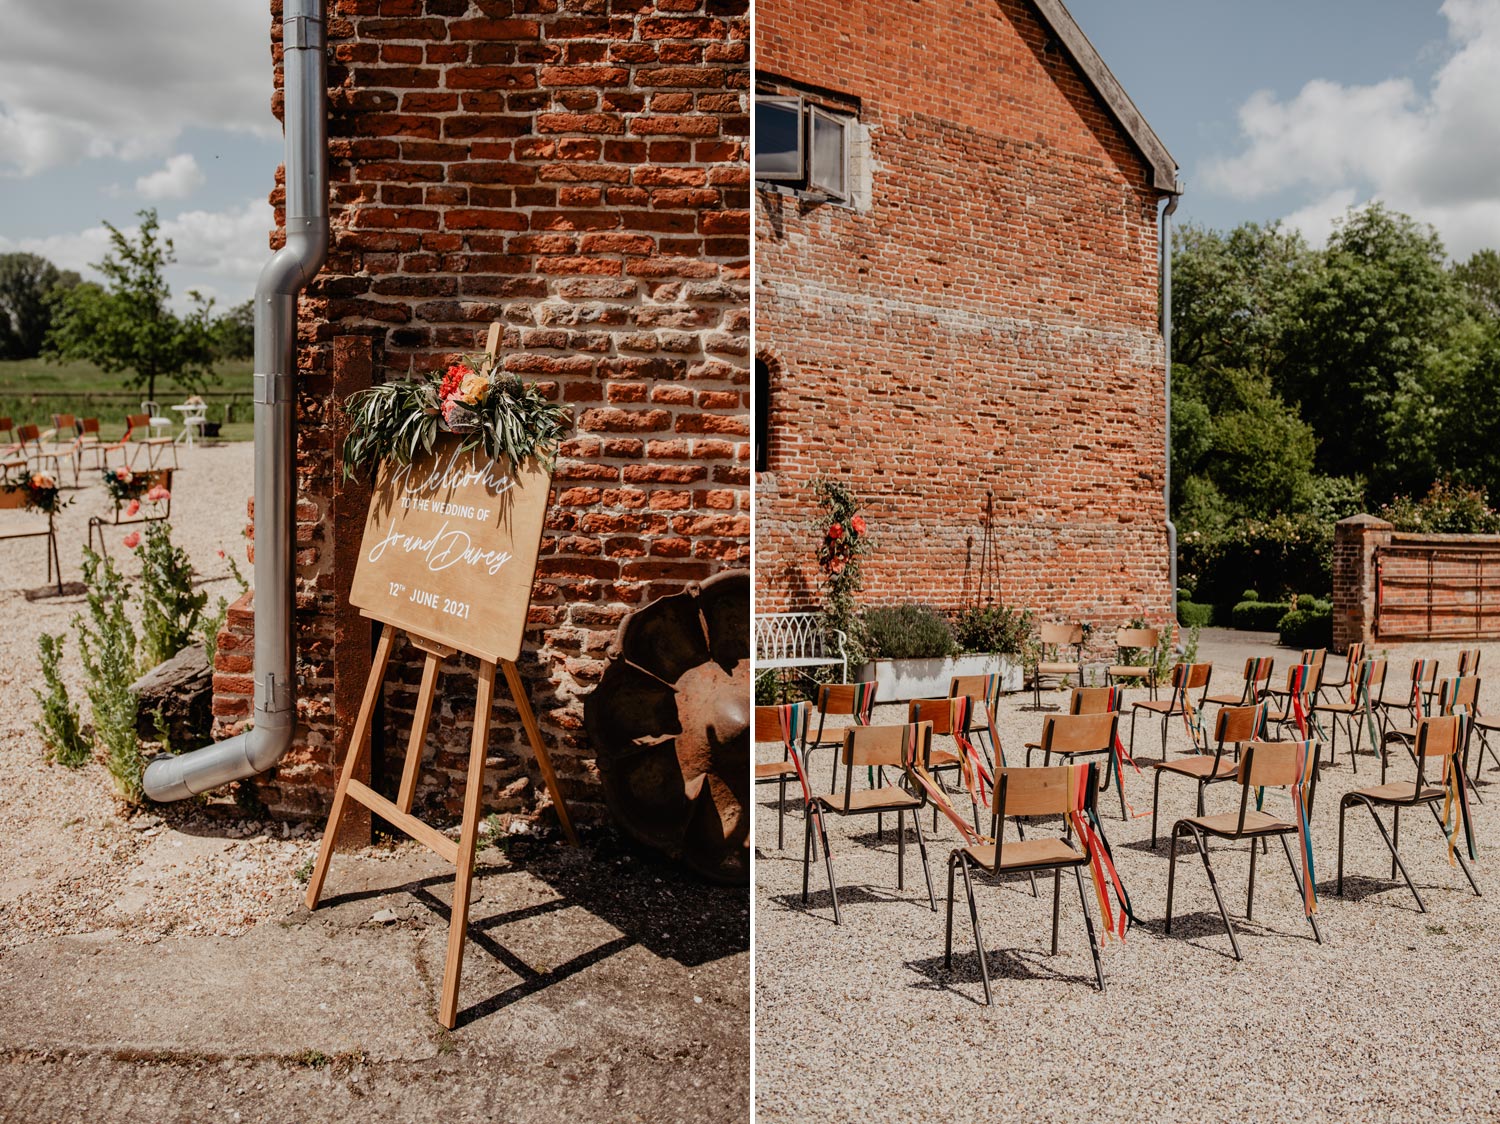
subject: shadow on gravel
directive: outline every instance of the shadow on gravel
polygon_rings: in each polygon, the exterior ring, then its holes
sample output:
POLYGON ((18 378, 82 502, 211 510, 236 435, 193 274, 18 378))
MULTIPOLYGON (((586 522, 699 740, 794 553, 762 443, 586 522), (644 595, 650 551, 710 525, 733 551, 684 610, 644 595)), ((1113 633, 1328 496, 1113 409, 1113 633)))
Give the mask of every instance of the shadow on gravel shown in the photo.
MULTIPOLYGON (((986 949, 986 959, 992 986, 1004 980, 1042 980, 1081 985, 1093 990, 1097 987, 1091 960, 1085 948, 1061 952, 1057 958, 1037 950, 1013 948, 986 949), (1064 971, 1059 965, 1078 961, 1078 955, 1082 958, 1083 971, 1078 972, 1064 971)), ((985 1005, 978 956, 972 949, 972 936, 966 951, 961 951, 958 942, 959 933, 955 932, 955 947, 951 968, 945 968, 942 955, 907 961, 903 965, 923 978, 908 985, 915 989, 951 992, 981 1007, 985 1005), (966 988, 958 985, 973 985, 973 994, 966 988)), ((1083 940, 1080 928, 1078 939, 1083 940)))

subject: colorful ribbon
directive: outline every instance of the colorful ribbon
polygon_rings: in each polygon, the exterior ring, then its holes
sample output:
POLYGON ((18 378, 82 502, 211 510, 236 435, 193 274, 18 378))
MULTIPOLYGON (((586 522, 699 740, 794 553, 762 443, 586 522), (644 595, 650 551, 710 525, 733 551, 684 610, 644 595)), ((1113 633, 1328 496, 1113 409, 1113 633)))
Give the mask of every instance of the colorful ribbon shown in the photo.
POLYGON ((1296 778, 1292 786, 1292 798, 1300 849, 1303 857, 1301 880, 1305 914, 1310 917, 1318 908, 1308 809, 1305 790, 1309 765, 1314 758, 1317 743, 1310 741, 1296 743, 1296 778))
POLYGON ((803 790, 805 803, 811 804, 812 796, 798 748, 798 742, 805 737, 812 706, 807 700, 779 705, 776 709, 783 741, 788 755, 794 766, 803 790))
POLYGON ((1444 830, 1448 838, 1448 862, 1455 866, 1455 853, 1460 827, 1465 835, 1467 855, 1472 860, 1477 859, 1468 800, 1468 782, 1460 762, 1460 753, 1466 740, 1470 718, 1466 707, 1456 707, 1458 725, 1455 745, 1452 753, 1445 756, 1443 784, 1446 792, 1442 817, 1444 830))
POLYGON ((1070 798, 1068 818, 1090 857, 1091 879, 1099 906, 1106 942, 1113 931, 1123 942, 1128 918, 1128 900, 1110 851, 1096 827, 1096 818, 1089 813, 1090 790, 1097 782, 1094 764, 1066 766, 1070 798), (1117 923, 1109 902, 1109 889, 1112 884, 1121 907, 1117 923))

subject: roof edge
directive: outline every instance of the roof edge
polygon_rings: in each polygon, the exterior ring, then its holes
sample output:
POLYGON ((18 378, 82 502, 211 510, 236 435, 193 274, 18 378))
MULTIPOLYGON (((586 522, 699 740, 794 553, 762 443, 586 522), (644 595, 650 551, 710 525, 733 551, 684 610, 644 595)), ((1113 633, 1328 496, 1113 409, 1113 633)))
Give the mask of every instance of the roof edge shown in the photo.
POLYGON ((1177 177, 1177 163, 1061 0, 1029 0, 1057 37, 1111 113, 1150 165, 1152 187, 1167 194, 1178 195, 1183 191, 1177 177))

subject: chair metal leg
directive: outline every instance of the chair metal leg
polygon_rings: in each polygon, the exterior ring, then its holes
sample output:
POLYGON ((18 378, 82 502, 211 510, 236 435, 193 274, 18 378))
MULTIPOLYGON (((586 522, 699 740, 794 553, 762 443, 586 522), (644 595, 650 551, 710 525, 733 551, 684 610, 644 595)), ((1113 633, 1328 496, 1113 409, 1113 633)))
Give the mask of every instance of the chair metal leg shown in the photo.
POLYGON ((1400 807, 1393 808, 1393 844, 1392 851, 1393 857, 1390 876, 1393 880, 1397 872, 1397 866, 1394 854, 1399 850, 1400 836, 1400 807))
POLYGON ((1416 900, 1420 912, 1425 912, 1425 906, 1404 865, 1399 856, 1397 845, 1381 819, 1373 803, 1360 801, 1367 807, 1392 855, 1393 861, 1392 878, 1398 869, 1416 900))
POLYGON ((1136 721, 1139 711, 1132 707, 1131 718, 1131 731, 1130 752, 1133 759, 1135 755, 1135 743, 1134 743, 1136 727, 1136 721))
POLYGON ((1102 993, 1105 989, 1105 984, 1100 953, 1084 887, 1080 866, 1074 866, 1074 871, 1079 893, 1081 906, 1099 988, 1102 993))
POLYGON ((1060 879, 1061 867, 1054 867, 1054 894, 1052 928, 1051 955, 1056 956, 1058 952, 1059 942, 1060 907, 1060 879))
POLYGON ((912 814, 917 841, 929 898, 930 907, 935 913, 936 907, 933 885, 931 878, 925 841, 921 831, 918 813, 914 810, 912 814))
POLYGON ((898 865, 898 891, 904 890, 904 862, 905 850, 904 811, 898 809, 897 818, 897 827, 896 831, 897 837, 898 865))
POLYGON ((1339 822, 1337 862, 1337 895, 1342 897, 1344 892, 1344 845, 1346 812, 1349 806, 1347 802, 1341 800, 1339 812, 1339 822))
POLYGON ((825 823, 821 811, 817 811, 817 820, 819 837, 823 852, 833 907, 835 924, 839 924, 841 920, 835 880, 825 823))
POLYGON ((1206 842, 1199 833, 1190 829, 1201 858, 1222 919, 1229 934, 1236 961, 1242 959, 1235 932, 1225 906, 1210 863, 1206 842))
POLYGON ((984 947, 971 878, 969 873, 967 856, 960 851, 959 860, 964 879, 981 972, 987 1007, 992 1004, 992 994, 984 947))
POLYGON ((1158 817, 1160 782, 1164 770, 1154 769, 1155 774, 1153 790, 1151 849, 1155 850, 1158 837, 1158 817))
POLYGON ((802 903, 807 904, 809 891, 809 877, 811 858, 812 837, 814 812, 809 806, 805 811, 805 830, 803 868, 802 903))
POLYGON ((958 857, 958 852, 951 853, 948 863, 948 898, 947 909, 944 965, 945 969, 951 969, 954 897, 955 885, 955 867, 958 857))
MULTIPOLYGON (((1286 834, 1281 834, 1279 838, 1288 861, 1291 872, 1301 897, 1302 876, 1293 857, 1286 834)), ((1323 943, 1320 929, 1315 914, 1306 914, 1307 919, 1312 927, 1316 943, 1323 943)))
POLYGON ((783 775, 779 783, 778 818, 778 850, 784 849, 784 822, 786 806, 786 779, 783 775))
POLYGON ((1172 919, 1172 910, 1175 881, 1175 871, 1177 856, 1178 825, 1174 824, 1173 830, 1169 839, 1169 877, 1168 882, 1164 933, 1170 936, 1172 919))
MULTIPOLYGON (((1467 860, 1461 849, 1455 848, 1454 854, 1476 896, 1482 896, 1467 860)), ((1445 843, 1447 838, 1446 830, 1442 822, 1442 818, 1434 804, 1428 803, 1427 805, 1438 825, 1445 843)))
POLYGON ((1254 840, 1251 840, 1249 874, 1247 890, 1246 920, 1253 919, 1253 900, 1256 865, 1258 851, 1254 840))

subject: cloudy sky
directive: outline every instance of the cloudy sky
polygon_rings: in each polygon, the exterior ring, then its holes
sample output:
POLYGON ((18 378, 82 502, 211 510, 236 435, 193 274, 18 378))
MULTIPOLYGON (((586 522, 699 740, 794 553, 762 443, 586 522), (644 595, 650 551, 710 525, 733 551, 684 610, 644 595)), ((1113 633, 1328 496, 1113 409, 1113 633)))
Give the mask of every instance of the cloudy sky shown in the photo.
POLYGON ((130 229, 140 209, 155 206, 181 262, 169 276, 176 298, 193 286, 217 298, 221 309, 249 298, 265 258, 272 215, 266 200, 282 150, 279 124, 271 114, 270 6, 261 0, 0 0, 0 251, 28 250, 83 273, 106 252, 109 240, 100 220, 130 229))
MULTIPOLYGON (((1454 257, 1500 245, 1500 0, 1068 0, 1069 7, 1180 163, 1187 189, 1178 217, 1218 227, 1283 217, 1319 242, 1346 206, 1376 197, 1437 226, 1454 257)), ((101 219, 129 228, 141 207, 156 206, 182 262, 169 277, 179 298, 188 287, 202 288, 226 307, 249 297, 266 251, 271 214, 265 199, 282 152, 279 127, 270 113, 269 14, 264 0, 0 0, 0 251, 26 249, 86 273, 108 246, 101 219)))
POLYGON ((1462 259, 1481 247, 1500 248, 1500 0, 1133 0, 1066 0, 1074 15, 1178 161, 1187 190, 1177 216, 1222 229, 1246 220, 1284 219, 1318 243, 1348 206, 1377 198, 1438 228, 1451 256, 1462 259))

